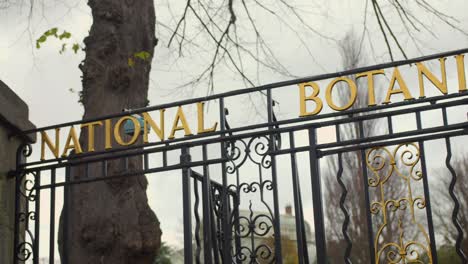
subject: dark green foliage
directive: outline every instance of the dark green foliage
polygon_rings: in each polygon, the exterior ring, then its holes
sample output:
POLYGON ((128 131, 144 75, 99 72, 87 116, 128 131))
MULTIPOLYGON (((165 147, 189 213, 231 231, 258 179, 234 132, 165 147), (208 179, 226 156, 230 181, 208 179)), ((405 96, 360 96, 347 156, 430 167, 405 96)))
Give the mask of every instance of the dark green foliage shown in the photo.
POLYGON ((164 242, 162 242, 160 247, 159 252, 156 258, 155 259, 154 264, 170 264, 172 263, 171 258, 172 252, 173 254, 173 249, 164 242))
POLYGON ((446 263, 455 264, 462 263, 456 251, 454 246, 450 245, 442 245, 438 250, 437 252, 438 256, 438 262, 441 263, 446 263))

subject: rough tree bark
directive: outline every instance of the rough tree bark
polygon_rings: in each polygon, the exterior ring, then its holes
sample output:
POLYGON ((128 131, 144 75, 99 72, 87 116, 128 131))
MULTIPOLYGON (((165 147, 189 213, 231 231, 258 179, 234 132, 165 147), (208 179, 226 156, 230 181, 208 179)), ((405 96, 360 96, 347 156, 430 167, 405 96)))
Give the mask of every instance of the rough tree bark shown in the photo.
MULTIPOLYGON (((65 218, 65 206, 60 221, 59 247, 62 263, 78 264, 91 263, 135 264, 152 262, 159 247, 161 232, 157 218, 148 205, 146 192, 147 180, 144 175, 109 181, 101 181, 70 187, 69 208, 65 218)), ((88 4, 92 11, 93 23, 88 37, 84 40, 86 57, 80 68, 83 73, 82 81, 83 85, 82 102, 84 106, 84 119, 97 117, 107 114, 120 112, 125 108, 138 108, 147 105, 148 84, 152 57, 157 40, 155 36, 155 14, 153 0, 89 0, 88 4), (152 56, 147 60, 135 60, 135 66, 128 66, 128 58, 141 51, 147 51, 152 56)), ((102 164, 91 164, 89 168, 82 167, 73 167, 70 171, 71 180, 86 177, 102 177, 102 164)), ((112 160, 107 163, 108 175, 118 174, 126 169, 123 160, 112 160)), ((104 128, 98 126, 95 130, 95 150, 104 150, 104 128)), ((131 158, 128 162, 128 170, 141 170, 142 158, 131 158)), ((79 137, 84 150, 89 147, 85 128, 79 137)))

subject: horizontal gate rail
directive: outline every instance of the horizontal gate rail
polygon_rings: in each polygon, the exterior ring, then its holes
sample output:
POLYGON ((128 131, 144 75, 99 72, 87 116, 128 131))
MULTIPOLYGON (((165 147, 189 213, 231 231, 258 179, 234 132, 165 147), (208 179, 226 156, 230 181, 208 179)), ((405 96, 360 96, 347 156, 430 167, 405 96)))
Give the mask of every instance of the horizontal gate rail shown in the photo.
MULTIPOLYGON (((114 149, 103 151, 96 151, 91 153, 81 154, 75 158, 80 159, 103 155, 109 155, 105 158, 111 158, 111 154, 133 150, 137 151, 142 148, 156 147, 167 150, 179 149, 184 146, 191 147, 204 144, 208 142, 214 143, 218 140, 215 136, 258 129, 268 129, 268 126, 277 126, 312 121, 317 121, 346 116, 351 116, 350 118, 310 123, 293 127, 296 129, 307 128, 310 124, 314 124, 318 127, 329 125, 334 122, 350 122, 359 120, 377 118, 392 115, 404 114, 418 110, 423 111, 440 108, 442 105, 447 107, 465 104, 468 104, 468 92, 463 93, 456 93, 428 98, 417 99, 384 105, 380 105, 367 108, 353 109, 342 112, 326 113, 319 115, 307 117, 303 117, 252 125, 212 132, 208 134, 201 134, 195 135, 185 138, 176 138, 169 141, 154 142, 141 145, 130 146, 123 149, 114 149), (402 109, 383 112, 377 112, 382 110, 413 106, 409 109, 402 109), (463 98, 463 99, 445 102, 439 102, 444 100, 463 98), (368 112, 375 112, 375 113, 364 115, 356 115, 368 112), (415 105, 429 103, 429 105, 415 106, 415 105), (195 141, 199 139, 206 141, 195 141)), ((47 163, 69 161, 74 159, 71 156, 66 158, 59 158, 21 164, 22 167, 39 165, 47 163)), ((291 128, 272 129, 269 131, 282 132, 293 131, 291 128)), ((29 133, 33 133, 50 129, 48 126, 29 133)), ((59 127, 67 126, 69 124, 65 123, 58 126, 59 127)), ((256 133, 260 134, 263 132, 252 132, 252 136, 256 133)), ((228 137, 231 138, 236 137, 237 135, 228 137)), ((118 154, 121 157, 126 154, 118 154)), ((119 113, 116 117, 122 116, 119 113)), ((243 135, 239 134, 240 138, 243 135)), ((83 123, 88 121, 81 121, 83 123)), ((142 152, 141 154, 148 152, 142 152)))
MULTIPOLYGON (((129 157, 137 155, 148 154, 180 149, 184 147, 193 147, 227 141, 235 140, 243 138, 269 134, 269 135, 305 129, 313 126, 317 128, 322 127, 340 124, 367 120, 413 113, 439 109, 461 105, 468 105, 468 93, 460 93, 458 94, 452 94, 452 98, 463 98, 446 102, 413 107, 408 109, 401 109, 384 112, 378 112, 365 115, 361 115, 332 120, 320 122, 316 122, 279 128, 271 128, 271 129, 233 135, 226 138, 218 137, 200 140, 192 140, 196 138, 191 137, 192 141, 187 142, 188 139, 184 139, 186 142, 171 144, 167 144, 167 142, 159 142, 160 147, 151 147, 151 144, 135 146, 134 148, 118 149, 106 152, 83 154, 73 157, 50 160, 39 162, 25 163, 20 166, 25 167, 58 161, 61 162, 55 164, 42 166, 43 169, 57 168, 68 166, 73 166, 85 163, 95 162, 106 159, 129 157)), ((421 103, 418 99, 410 102, 406 102, 405 106, 421 103)), ((343 112, 335 116, 350 116, 350 112, 343 112)), ((32 168, 24 169, 25 172, 37 170, 38 167, 32 168)), ((223 133, 233 133, 229 129, 223 133)), ((368 112, 375 111, 372 107, 368 112)), ((448 99, 442 96, 439 100, 443 98, 448 99)), ((278 154, 283 152, 279 150, 278 154)), ((425 102, 433 102, 433 100, 425 102)))
MULTIPOLYGON (((331 155, 356 150, 374 147, 378 146, 398 144, 408 142, 414 140, 425 141, 449 137, 468 135, 468 122, 464 122, 464 123, 448 126, 444 130, 441 127, 437 128, 424 129, 417 131, 397 133, 392 135, 393 140, 389 140, 363 144, 358 140, 352 140, 351 143, 360 145, 345 147, 346 140, 339 143, 317 144, 316 148, 320 153, 321 156, 331 155), (431 134, 422 137, 421 134, 446 131, 453 130, 445 133, 431 134), (330 147, 330 146, 339 147, 338 149, 326 150, 321 150, 330 147), (408 138, 408 136, 413 136, 417 138, 408 138), (403 137, 399 139, 394 139, 399 136, 403 137)), ((135 176, 143 174, 154 173, 191 167, 196 167, 206 165, 218 164, 222 162, 227 162, 228 158, 220 158, 216 159, 210 159, 203 161, 193 161, 182 164, 170 165, 162 167, 130 172, 116 175, 112 175, 104 177, 89 178, 71 181, 66 183, 60 183, 43 185, 38 187, 40 189, 49 188, 53 186, 64 186, 70 184, 88 183, 97 181, 115 179, 125 177, 135 176)), ((302 147, 296 147, 292 149, 284 149, 268 153, 271 155, 279 155, 309 151, 313 148, 309 146, 304 146, 302 147)), ((74 166, 85 163, 83 160, 79 162, 74 162, 69 164, 65 163, 38 168, 33 168, 24 170, 26 173, 49 169, 55 169, 61 167, 74 166)), ((361 141, 363 142, 371 142, 374 137, 361 141)), ((276 134, 271 132, 264 132, 260 135, 276 134)), ((98 162, 102 160, 94 160, 94 162, 98 162)), ((140 153, 133 155, 142 155, 140 153)))

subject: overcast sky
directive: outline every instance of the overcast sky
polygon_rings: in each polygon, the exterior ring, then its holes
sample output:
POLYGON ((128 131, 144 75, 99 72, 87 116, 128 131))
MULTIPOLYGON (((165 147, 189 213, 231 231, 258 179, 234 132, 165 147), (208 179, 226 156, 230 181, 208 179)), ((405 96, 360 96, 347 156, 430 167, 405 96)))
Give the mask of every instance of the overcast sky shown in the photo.
MULTIPOLYGON (((13 6, 0 11, 0 79, 28 103, 31 121, 39 127, 80 119, 83 112, 82 107, 78 103, 77 91, 81 89, 80 72, 77 66, 84 57, 84 52, 59 54, 60 43, 56 41, 47 42, 40 50, 34 48, 35 41, 44 31, 54 27, 71 32, 73 41, 80 42, 86 36, 92 21, 89 8, 84 1, 59 1, 37 6, 31 20, 27 20, 28 6, 13 6)), ((149 98, 151 105, 205 95, 207 91, 206 85, 199 85, 193 93, 176 88, 191 80, 199 70, 203 61, 199 53, 187 51, 182 58, 177 58, 174 47, 167 49, 168 33, 161 24, 173 26, 176 22, 171 18, 169 10, 171 10, 176 18, 180 15, 182 6, 185 1, 171 1, 171 9, 165 1, 156 1, 156 14, 161 23, 156 29, 160 42, 156 49, 152 66, 149 98)), ((335 41, 322 38, 298 26, 306 41, 301 43, 293 32, 273 18, 257 13, 258 23, 272 49, 287 69, 295 76, 308 76, 342 69, 340 56, 335 41), (308 53, 305 42, 313 57, 308 53)), ((319 0, 315 1, 293 1, 305 11, 305 17, 322 34, 337 40, 342 39, 352 29, 360 38, 364 16, 364 1, 332 1, 319 0)), ((414 46, 397 19, 393 16, 389 23, 395 25, 409 58, 468 47, 468 37, 443 23, 436 18, 419 11, 415 11, 416 16, 429 26, 434 36, 426 32, 414 33, 420 44, 420 49, 414 46)), ((174 214, 174 204, 181 204, 180 194, 160 186, 177 186, 180 180, 178 171, 150 179, 149 195, 151 205, 161 220, 164 234, 163 239, 174 245, 181 245, 181 210, 177 207, 178 215, 174 214), (173 203, 169 204, 158 202, 172 196, 173 203)), ((367 19, 369 30, 363 51, 368 60, 367 65, 390 61, 380 34, 377 30, 376 21, 369 9, 367 19), (369 43, 368 39, 372 40, 374 52, 369 43)), ((468 2, 464 0, 432 1, 437 9, 459 20, 457 26, 468 31, 468 2)), ((244 88, 245 86, 241 79, 229 67, 220 70, 216 78, 215 93, 244 88)), ((261 119, 255 112, 249 101, 244 105, 245 99, 231 102, 237 109, 231 111, 230 119, 234 126, 261 119)), ((278 116, 285 118, 297 115, 296 90, 294 94, 279 93, 281 100, 278 116)), ((257 84, 265 84, 287 78, 270 71, 263 69, 257 84)), ((449 82, 456 83, 454 72, 448 71, 449 82)), ((417 78, 407 82, 413 89, 417 89, 417 78)), ((247 67, 248 75, 255 76, 254 67, 247 67)), ((306 206, 307 216, 312 216, 310 202, 306 206)), ((281 203, 282 207, 291 201, 285 199, 281 203)), ((402 59, 401 54, 395 51, 397 59, 402 59)), ((248 28, 240 21, 241 28, 248 28)))

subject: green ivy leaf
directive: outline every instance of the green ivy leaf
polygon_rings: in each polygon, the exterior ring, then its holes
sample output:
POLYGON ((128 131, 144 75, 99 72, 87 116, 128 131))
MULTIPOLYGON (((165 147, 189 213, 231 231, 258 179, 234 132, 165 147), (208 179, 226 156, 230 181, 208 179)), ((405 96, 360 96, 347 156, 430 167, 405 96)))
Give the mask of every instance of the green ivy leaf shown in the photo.
POLYGON ((41 47, 40 44, 43 43, 47 40, 47 36, 45 35, 43 35, 37 39, 36 42, 36 48, 39 49, 41 47))
POLYGON ((61 40, 65 38, 65 39, 69 39, 71 37, 71 33, 70 33, 66 31, 65 31, 60 35, 57 37, 61 40))
POLYGON ((136 58, 140 58, 141 60, 146 61, 150 58, 151 54, 149 52, 145 51, 141 51, 141 52, 134 53, 134 57, 136 58))
POLYGON ((63 43, 61 48, 59 52, 61 55, 64 51, 65 53, 66 47, 67 44, 65 43, 63 43))
POLYGON ((133 67, 135 65, 135 61, 131 58, 128 58, 128 65, 129 67, 133 67))
POLYGON ((76 44, 73 44, 72 49, 74 52, 76 54, 80 48, 79 44, 78 43, 74 43, 76 44))
POLYGON ((47 36, 43 35, 36 41, 42 43, 46 41, 47 40, 47 36))
POLYGON ((54 28, 50 29, 43 34, 43 36, 53 36, 57 37, 57 34, 58 28, 54 28))

